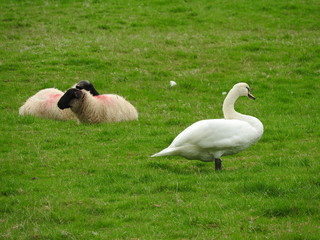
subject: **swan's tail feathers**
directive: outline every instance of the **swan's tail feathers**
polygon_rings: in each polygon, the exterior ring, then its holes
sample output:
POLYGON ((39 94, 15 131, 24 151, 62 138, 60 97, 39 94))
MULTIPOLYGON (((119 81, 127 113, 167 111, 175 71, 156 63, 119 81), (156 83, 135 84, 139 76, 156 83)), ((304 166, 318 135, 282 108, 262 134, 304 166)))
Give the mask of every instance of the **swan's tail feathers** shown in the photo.
POLYGON ((164 149, 161 151, 151 156, 152 157, 166 156, 173 155, 173 152, 176 150, 173 148, 168 148, 164 149))

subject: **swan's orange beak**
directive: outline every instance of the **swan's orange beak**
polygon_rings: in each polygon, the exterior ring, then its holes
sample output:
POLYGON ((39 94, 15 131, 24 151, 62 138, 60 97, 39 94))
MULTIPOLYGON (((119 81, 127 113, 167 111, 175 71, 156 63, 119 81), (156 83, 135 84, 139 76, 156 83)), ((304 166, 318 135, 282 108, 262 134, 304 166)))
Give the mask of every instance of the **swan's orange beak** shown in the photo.
POLYGON ((248 93, 248 97, 254 100, 256 99, 249 91, 248 93))

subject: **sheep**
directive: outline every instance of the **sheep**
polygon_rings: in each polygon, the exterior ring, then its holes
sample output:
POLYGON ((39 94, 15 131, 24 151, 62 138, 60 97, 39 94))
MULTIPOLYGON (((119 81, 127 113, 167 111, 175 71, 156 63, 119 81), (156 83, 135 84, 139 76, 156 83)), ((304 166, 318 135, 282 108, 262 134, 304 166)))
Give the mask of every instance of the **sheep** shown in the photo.
POLYGON ((28 115, 45 118, 49 119, 60 120, 67 120, 76 119, 76 117, 72 111, 66 110, 68 111, 63 111, 56 107, 56 104, 60 98, 64 93, 56 88, 48 88, 39 91, 34 95, 29 98, 19 109, 19 115, 23 116, 28 115))
MULTIPOLYGON (((29 98, 19 109, 19 115, 23 116, 24 115, 28 115, 45 118, 49 119, 60 120, 70 120, 77 119, 74 113, 70 109, 62 110, 57 107, 57 103, 58 101, 64 93, 56 88, 48 88, 39 91, 34 95, 29 98)), ((75 86, 80 89, 84 89, 90 91, 91 94, 96 95, 100 95, 98 93, 90 82, 86 80, 83 80, 76 84, 75 86)))
POLYGON ((118 95, 112 94, 108 94, 93 96, 84 90, 80 90, 76 88, 71 88, 62 96, 58 102, 58 108, 63 109, 70 108, 74 112, 78 119, 82 123, 91 123, 112 122, 129 121, 138 119, 138 115, 137 111, 133 105, 132 105, 122 97, 118 95))
POLYGON ((84 89, 88 91, 94 96, 98 96, 99 94, 95 88, 94 87, 92 83, 87 80, 83 80, 79 82, 72 88, 76 88, 82 90, 80 89, 84 89))

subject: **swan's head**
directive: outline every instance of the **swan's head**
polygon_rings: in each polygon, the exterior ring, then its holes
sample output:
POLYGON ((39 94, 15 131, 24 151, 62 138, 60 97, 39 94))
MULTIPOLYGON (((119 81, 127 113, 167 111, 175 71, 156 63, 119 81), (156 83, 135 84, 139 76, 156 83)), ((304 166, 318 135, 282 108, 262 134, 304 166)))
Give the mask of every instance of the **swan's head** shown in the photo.
POLYGON ((252 99, 255 100, 255 97, 251 94, 249 85, 246 83, 238 83, 234 85, 233 89, 237 92, 239 96, 247 96, 252 99))

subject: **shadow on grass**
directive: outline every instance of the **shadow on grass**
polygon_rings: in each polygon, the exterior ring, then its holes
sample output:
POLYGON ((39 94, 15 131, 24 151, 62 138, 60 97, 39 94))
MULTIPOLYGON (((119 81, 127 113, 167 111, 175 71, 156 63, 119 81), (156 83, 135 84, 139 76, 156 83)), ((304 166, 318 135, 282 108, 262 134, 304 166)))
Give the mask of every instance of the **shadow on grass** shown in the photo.
POLYGON ((261 182, 246 182, 244 185, 240 186, 239 191, 248 194, 260 194, 269 197, 279 197, 287 195, 291 193, 292 191, 292 189, 291 188, 287 188, 278 184, 261 182))
POLYGON ((187 164, 183 164, 163 162, 150 162, 146 165, 150 168, 161 170, 177 174, 186 175, 193 175, 201 173, 202 174, 210 174, 214 172, 213 163, 211 166, 207 164, 211 164, 209 163, 202 163, 200 162, 187 164))
POLYGON ((287 202, 273 206, 263 210, 263 215, 270 218, 275 217, 292 217, 317 215, 320 213, 319 208, 311 205, 309 206, 305 204, 301 203, 293 203, 293 204, 289 201, 287 202))

